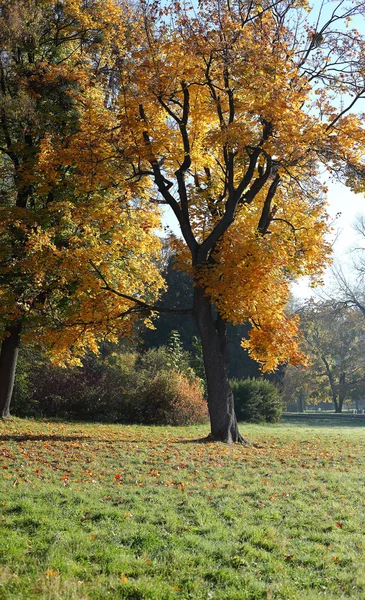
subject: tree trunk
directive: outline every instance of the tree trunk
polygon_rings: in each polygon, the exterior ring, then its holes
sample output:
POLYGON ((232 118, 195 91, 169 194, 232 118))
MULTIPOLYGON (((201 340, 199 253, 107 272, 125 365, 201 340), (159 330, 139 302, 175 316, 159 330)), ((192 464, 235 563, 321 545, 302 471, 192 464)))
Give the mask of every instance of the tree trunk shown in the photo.
POLYGON ((301 393, 300 391, 298 398, 297 407, 298 405, 298 412, 300 412, 304 413, 306 405, 305 396, 302 391, 301 393))
POLYGON ((338 407, 338 411, 336 412, 342 413, 343 405, 344 401, 346 397, 346 375, 345 373, 341 373, 339 379, 339 394, 338 407))
POLYGON ((335 394, 332 395, 334 406, 335 404, 335 413, 339 413, 341 412, 337 398, 337 395, 335 394))
POLYGON ((200 335, 208 390, 208 404, 211 427, 211 436, 213 440, 229 443, 236 442, 245 442, 239 433, 234 408, 234 400, 227 373, 225 358, 226 337, 224 320, 219 317, 215 323, 213 312, 213 307, 209 300, 204 294, 204 290, 197 285, 194 289, 194 315, 200 335))
POLYGON ((6 333, 8 334, 2 343, 0 354, 0 410, 2 418, 10 416, 10 404, 12 396, 14 384, 17 362, 20 344, 21 323, 15 323, 8 327, 6 333))

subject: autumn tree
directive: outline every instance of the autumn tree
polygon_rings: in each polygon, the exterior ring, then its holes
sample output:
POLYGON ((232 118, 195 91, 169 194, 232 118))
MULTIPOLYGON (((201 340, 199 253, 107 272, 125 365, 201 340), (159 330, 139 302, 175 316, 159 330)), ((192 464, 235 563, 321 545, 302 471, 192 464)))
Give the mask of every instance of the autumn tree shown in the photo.
POLYGON ((0 208, 0 409, 2 416, 8 416, 20 339, 43 341, 51 350, 54 359, 61 360, 84 353, 87 348, 96 349, 97 339, 109 336, 130 335, 137 312, 145 314, 143 304, 109 293, 99 275, 100 264, 117 291, 153 299, 162 283, 155 262, 160 246, 154 232, 159 223, 158 210, 144 201, 144 192, 134 183, 122 182, 123 170, 116 171, 112 158, 118 149, 110 133, 116 125, 115 116, 108 107, 112 82, 109 76, 110 41, 115 42, 123 25, 121 9, 113 2, 97 0, 89 3, 67 0, 61 3, 53 0, 7 0, 1 4, 0 25, 0 167, 1 177, 0 208))
POLYGON ((126 36, 123 45, 114 47, 115 106, 118 116, 118 134, 123 146, 123 157, 133 181, 152 183, 151 202, 169 207, 182 232, 175 245, 180 267, 194 276, 194 305, 186 310, 194 317, 200 334, 208 385, 208 396, 212 438, 229 442, 240 441, 225 362, 227 322, 252 324, 249 341, 243 343, 267 371, 286 361, 296 364, 303 358, 297 342, 298 320, 285 313, 291 280, 303 275, 319 278, 331 250, 323 237, 328 229, 326 210, 326 189, 319 176, 324 168, 352 187, 364 171, 364 133, 362 117, 353 112, 357 102, 364 94, 364 38, 352 27, 351 18, 362 19, 363 3, 325 3, 313 18, 306 0, 278 0, 274 2, 204 0, 196 7, 174 3, 132 5, 125 8, 126 36))

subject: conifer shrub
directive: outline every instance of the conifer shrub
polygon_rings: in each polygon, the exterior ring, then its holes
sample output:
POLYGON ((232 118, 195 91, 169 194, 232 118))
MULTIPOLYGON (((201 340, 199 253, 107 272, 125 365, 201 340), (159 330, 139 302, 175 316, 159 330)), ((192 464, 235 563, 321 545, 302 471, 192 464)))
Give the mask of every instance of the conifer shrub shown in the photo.
POLYGON ((175 370, 161 371, 149 382, 147 382, 144 389, 140 391, 137 410, 139 422, 149 424, 185 425, 198 424, 207 422, 209 417, 207 404, 204 398, 201 384, 198 378, 187 377, 175 370))
POLYGON ((282 412, 282 399, 279 391, 276 385, 265 379, 244 379, 240 380, 234 379, 231 382, 232 389, 234 394, 235 410, 238 421, 261 422, 269 422, 274 423, 280 420, 282 412))

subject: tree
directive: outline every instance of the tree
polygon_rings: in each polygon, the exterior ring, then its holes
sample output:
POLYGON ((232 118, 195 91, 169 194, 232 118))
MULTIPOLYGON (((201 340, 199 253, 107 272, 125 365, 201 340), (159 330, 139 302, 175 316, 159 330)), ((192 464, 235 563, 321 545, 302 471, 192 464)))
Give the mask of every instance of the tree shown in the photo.
POLYGON ((97 340, 107 336, 130 335, 137 312, 145 314, 144 305, 107 291, 99 272, 101 266, 117 291, 154 299, 162 282, 155 264, 160 245, 154 232, 159 223, 158 211, 144 200, 143 190, 138 195, 138 185, 121 184, 122 174, 110 159, 118 147, 109 134, 116 125, 115 116, 108 107, 111 84, 101 74, 107 71, 111 39, 119 34, 114 22, 121 19, 121 10, 113 1, 101 0, 89 3, 67 0, 63 2, 8 0, 2 3, 0 18, 0 169, 2 180, 0 199, 0 411, 3 416, 8 416, 20 341, 39 339, 51 348, 54 359, 61 360, 84 353, 87 348, 95 349, 97 340))
POLYGON ((306 273, 316 280, 323 269, 331 249, 323 238, 328 228, 325 207, 326 188, 318 178, 321 169, 326 168, 353 187, 363 172, 364 131, 361 117, 352 112, 356 102, 364 95, 363 62, 364 39, 351 25, 352 16, 362 18, 363 4, 332 4, 332 10, 321 11, 317 22, 310 22, 306 0, 268 2, 205 0, 196 8, 174 2, 132 5, 125 10, 126 34, 123 44, 115 43, 113 68, 118 91, 115 97, 119 123, 118 135, 123 142, 123 158, 129 166, 131 179, 150 181, 152 202, 170 207, 180 227, 181 237, 174 242, 180 266, 194 277, 193 306, 185 311, 194 317, 201 339, 206 373, 212 438, 228 442, 242 441, 237 426, 225 362, 227 323, 251 323, 250 340, 243 343, 267 371, 284 362, 299 363, 303 358, 297 341, 298 321, 285 313, 291 280, 306 273))
POLYGON ((362 340, 365 335, 365 325, 361 316, 356 309, 338 309, 330 302, 323 302, 319 303, 309 302, 301 313, 301 320, 307 352, 311 361, 306 374, 310 379, 310 388, 317 401, 325 400, 330 397, 334 404, 336 413, 342 413, 344 401, 358 395, 359 387, 364 385, 365 377, 365 366, 362 347, 362 340))
POLYGON ((310 368, 302 366, 295 366, 289 365, 285 368, 285 372, 283 382, 283 402, 288 405, 296 404, 297 410, 299 412, 305 412, 307 404, 309 404, 313 402, 311 395, 316 393, 316 380, 310 368))

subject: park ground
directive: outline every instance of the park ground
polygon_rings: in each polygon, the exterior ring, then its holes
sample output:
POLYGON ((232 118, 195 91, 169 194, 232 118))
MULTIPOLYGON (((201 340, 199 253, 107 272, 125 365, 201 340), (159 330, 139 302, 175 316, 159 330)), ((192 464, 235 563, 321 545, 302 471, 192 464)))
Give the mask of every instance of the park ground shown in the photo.
POLYGON ((197 441, 207 434, 207 426, 179 428, 63 423, 14 419, 0 424, 0 600, 86 600, 90 599, 171 600, 318 599, 365 599, 365 421, 354 421, 342 426, 339 420, 311 424, 304 420, 265 426, 241 424, 241 432, 254 444, 250 446, 203 443, 197 441))

